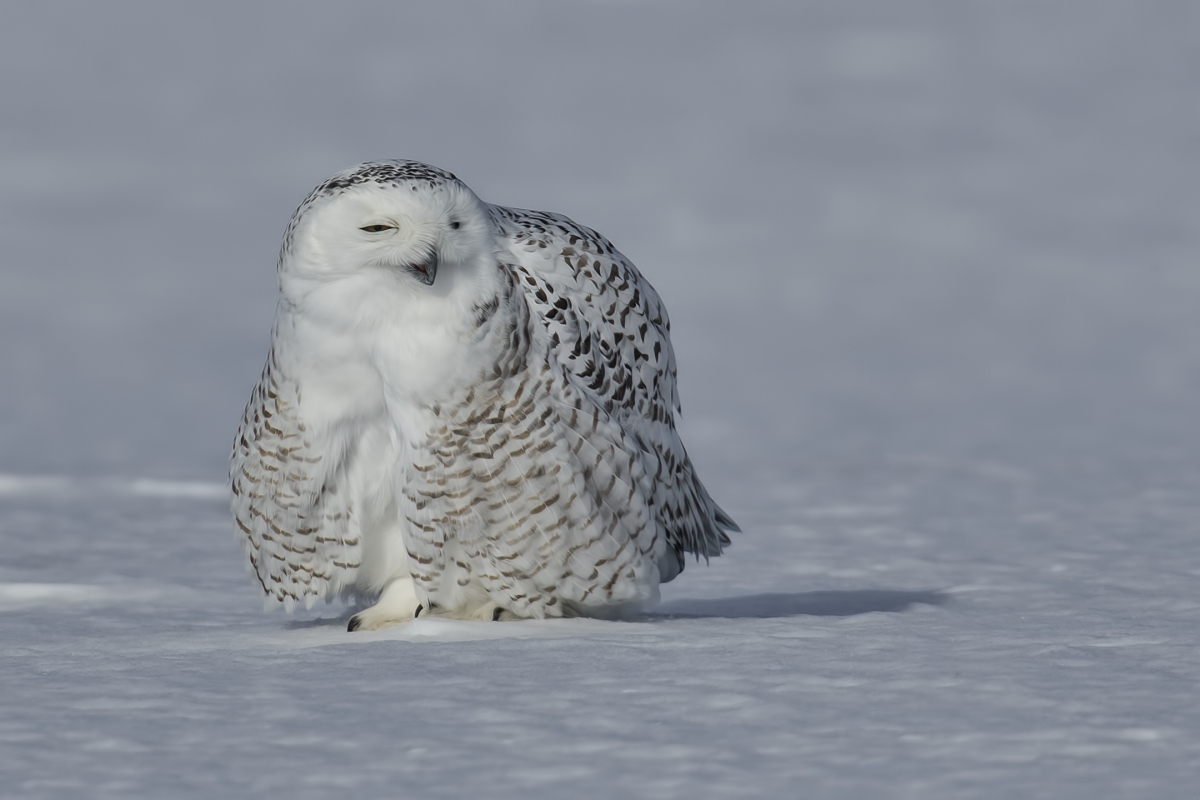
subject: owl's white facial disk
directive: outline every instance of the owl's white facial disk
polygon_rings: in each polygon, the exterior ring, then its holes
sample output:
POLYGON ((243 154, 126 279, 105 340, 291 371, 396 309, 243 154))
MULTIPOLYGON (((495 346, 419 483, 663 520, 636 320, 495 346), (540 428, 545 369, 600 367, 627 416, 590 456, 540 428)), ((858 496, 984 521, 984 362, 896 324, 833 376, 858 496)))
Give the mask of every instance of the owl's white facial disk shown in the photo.
POLYGON ((298 283, 335 281, 377 272, 380 279, 398 279, 414 288, 434 285, 441 266, 468 261, 480 251, 485 225, 479 202, 469 191, 444 186, 435 191, 417 187, 366 184, 324 200, 307 210, 295 229, 290 253, 285 253, 280 277, 286 281, 293 277, 298 283))
POLYGON ((347 188, 333 196, 318 200, 300 213, 281 261, 280 282, 289 318, 293 319, 305 344, 300 358, 339 363, 358 360, 378 372, 393 407, 433 397, 441 387, 455 386, 478 372, 491 356, 478 342, 474 310, 495 296, 501 281, 495 258, 494 228, 485 206, 467 189, 453 183, 432 188, 419 184, 383 185, 368 183, 347 188))

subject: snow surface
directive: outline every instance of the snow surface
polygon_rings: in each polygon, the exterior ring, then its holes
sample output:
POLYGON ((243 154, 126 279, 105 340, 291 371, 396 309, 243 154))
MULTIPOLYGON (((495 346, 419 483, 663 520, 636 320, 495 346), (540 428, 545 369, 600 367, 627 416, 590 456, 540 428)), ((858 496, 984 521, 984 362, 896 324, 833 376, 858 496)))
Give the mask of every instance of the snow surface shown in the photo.
POLYGON ((175 9, 153 4, 8 3, 0 15, 0 797, 24 798, 281 796, 1194 798, 1200 785, 1200 312, 1200 5, 1190 2, 829 2, 805 3, 269 3, 175 9), (689 447, 709 488, 746 531, 712 565, 689 564, 655 613, 630 622, 415 623, 381 632, 346 634, 347 608, 264 614, 229 523, 222 482, 228 446, 265 354, 274 299, 273 260, 289 213, 315 183, 344 166, 373 157, 415 157, 453 170, 489 201, 559 211, 604 232, 648 274, 672 311, 689 447))

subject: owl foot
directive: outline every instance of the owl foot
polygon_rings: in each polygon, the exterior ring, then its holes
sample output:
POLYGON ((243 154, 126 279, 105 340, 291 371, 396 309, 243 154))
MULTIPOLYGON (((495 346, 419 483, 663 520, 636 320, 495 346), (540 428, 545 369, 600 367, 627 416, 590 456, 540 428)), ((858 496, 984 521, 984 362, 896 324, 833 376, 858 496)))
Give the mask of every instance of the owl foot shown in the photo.
POLYGON ((491 621, 512 621, 521 619, 522 618, 508 610, 489 602, 476 613, 477 618, 486 620, 490 618, 491 621))
POLYGON ((451 619, 487 621, 510 621, 522 619, 518 616, 490 601, 480 606, 454 609, 440 607, 432 603, 425 606, 418 606, 417 612, 412 616, 433 616, 451 619))
POLYGON ((406 576, 394 580, 386 586, 374 605, 355 614, 349 621, 347 630, 351 632, 359 630, 377 630, 412 620, 420 613, 420 607, 415 595, 415 589, 411 578, 406 576))

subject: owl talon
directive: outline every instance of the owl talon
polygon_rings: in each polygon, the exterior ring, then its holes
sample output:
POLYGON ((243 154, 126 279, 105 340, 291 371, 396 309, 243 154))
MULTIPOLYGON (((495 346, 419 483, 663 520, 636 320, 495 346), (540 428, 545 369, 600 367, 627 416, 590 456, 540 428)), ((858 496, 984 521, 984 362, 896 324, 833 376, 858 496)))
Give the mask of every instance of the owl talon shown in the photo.
POLYGON ((416 599, 412 580, 407 576, 392 581, 386 586, 374 605, 355 614, 349 621, 347 628, 348 632, 363 630, 377 630, 412 620, 421 610, 421 606, 417 604, 417 613, 413 612, 412 600, 416 599))
POLYGON ((677 381, 666 310, 651 284, 605 237, 563 216, 486 204, 450 173, 418 162, 397 160, 363 163, 324 182, 300 205, 289 224, 277 266, 281 293, 267 364, 245 412, 230 466, 234 514, 260 587, 291 609, 296 601, 341 593, 380 599, 350 618, 348 631, 374 630, 419 618, 507 621, 576 615, 617 616, 656 601, 660 585, 680 574, 684 552, 708 559, 721 553, 737 526, 713 501, 695 473, 676 430, 677 381))

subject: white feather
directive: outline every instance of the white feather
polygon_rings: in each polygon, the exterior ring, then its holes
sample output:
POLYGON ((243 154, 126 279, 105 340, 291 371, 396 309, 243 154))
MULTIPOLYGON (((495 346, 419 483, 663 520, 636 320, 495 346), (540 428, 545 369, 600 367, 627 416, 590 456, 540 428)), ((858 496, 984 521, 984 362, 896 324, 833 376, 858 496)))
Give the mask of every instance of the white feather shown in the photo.
POLYGON ((706 558, 720 553, 735 526, 700 484, 673 424, 679 406, 666 309, 649 283, 606 239, 562 216, 487 205, 450 174, 415 162, 370 162, 333 177, 315 190, 292 217, 279 263, 281 298, 267 368, 246 412, 230 464, 235 514, 251 565, 267 595, 288 607, 338 593, 382 600, 351 623, 375 627, 409 618, 421 608, 458 616, 609 615, 657 601, 659 582, 676 577, 686 551, 706 558))

